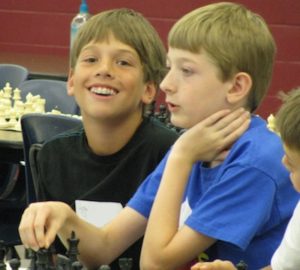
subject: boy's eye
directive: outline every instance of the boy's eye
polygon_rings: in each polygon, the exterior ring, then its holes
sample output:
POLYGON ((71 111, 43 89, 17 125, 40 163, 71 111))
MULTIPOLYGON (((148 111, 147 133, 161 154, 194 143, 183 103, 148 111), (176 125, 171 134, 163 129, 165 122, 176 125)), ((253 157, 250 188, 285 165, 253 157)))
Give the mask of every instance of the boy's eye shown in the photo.
POLYGON ((184 74, 187 75, 191 75, 193 72, 191 69, 187 68, 183 68, 181 69, 184 74))
POLYGON ((123 60, 117 60, 117 64, 123 66, 129 66, 130 65, 129 61, 123 60))
POLYGON ((92 63, 96 62, 98 60, 94 57, 89 57, 85 59, 85 62, 92 63))

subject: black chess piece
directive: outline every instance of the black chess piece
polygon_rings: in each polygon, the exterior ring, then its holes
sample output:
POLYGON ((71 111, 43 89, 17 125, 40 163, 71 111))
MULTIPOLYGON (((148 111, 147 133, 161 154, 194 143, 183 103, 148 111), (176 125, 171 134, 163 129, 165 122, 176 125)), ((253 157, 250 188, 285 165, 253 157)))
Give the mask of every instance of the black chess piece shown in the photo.
POLYGON ((69 258, 63 255, 59 254, 57 256, 56 269, 59 270, 72 270, 71 266, 71 262, 69 258))
POLYGON ((237 270, 247 270, 248 268, 247 264, 242 260, 236 265, 237 270))
POLYGON ((4 270, 6 269, 6 265, 4 261, 5 260, 6 252, 6 248, 3 240, 0 240, 0 270, 4 270))
POLYGON ((35 265, 36 259, 36 252, 34 250, 30 249, 25 249, 25 258, 29 260, 30 260, 29 266, 28 269, 31 270, 36 270, 36 263, 35 265))
POLYGON ((71 236, 71 237, 67 239, 69 244, 69 248, 66 254, 72 263, 76 261, 78 261, 77 256, 78 254, 79 256, 78 247, 79 240, 76 236, 74 231, 72 231, 71 236))
POLYGON ((120 270, 130 270, 132 267, 132 258, 119 258, 118 262, 120 270))
POLYGON ((83 266, 81 263, 82 262, 76 261, 74 262, 73 262, 71 266, 73 270, 80 270, 84 267, 83 266))
POLYGON ((48 269, 49 262, 48 251, 48 250, 44 248, 40 248, 36 253, 36 270, 44 270, 48 269))
POLYGON ((18 270, 20 266, 20 260, 18 258, 14 258, 10 260, 9 263, 10 266, 12 270, 18 270))

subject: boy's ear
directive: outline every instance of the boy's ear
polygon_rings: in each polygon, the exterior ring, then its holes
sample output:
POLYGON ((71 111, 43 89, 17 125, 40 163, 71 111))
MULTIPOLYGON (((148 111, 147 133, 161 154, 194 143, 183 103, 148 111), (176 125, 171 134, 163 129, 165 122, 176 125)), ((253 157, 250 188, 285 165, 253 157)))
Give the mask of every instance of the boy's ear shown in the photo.
POLYGON ((150 82, 146 83, 143 95, 142 96, 142 102, 145 104, 151 104, 152 102, 155 98, 157 90, 157 88, 154 82, 150 82))
POLYGON ((74 88, 73 75, 73 71, 71 68, 68 75, 67 86, 67 93, 69 96, 73 96, 74 94, 74 88))
POLYGON ((246 100, 250 90, 252 86, 252 79, 250 75, 248 73, 244 72, 238 72, 234 77, 231 82, 231 88, 228 90, 227 95, 227 101, 231 104, 235 104, 243 100, 246 100))

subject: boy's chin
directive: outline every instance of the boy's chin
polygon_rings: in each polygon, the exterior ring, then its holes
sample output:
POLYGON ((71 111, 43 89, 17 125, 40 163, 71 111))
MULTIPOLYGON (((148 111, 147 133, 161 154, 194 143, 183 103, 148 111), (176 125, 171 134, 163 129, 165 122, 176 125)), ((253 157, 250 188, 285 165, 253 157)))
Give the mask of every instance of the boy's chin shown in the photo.
POLYGON ((181 129, 186 129, 190 128, 190 125, 187 125, 189 124, 183 121, 181 121, 174 119, 173 120, 171 116, 170 123, 175 127, 181 129))

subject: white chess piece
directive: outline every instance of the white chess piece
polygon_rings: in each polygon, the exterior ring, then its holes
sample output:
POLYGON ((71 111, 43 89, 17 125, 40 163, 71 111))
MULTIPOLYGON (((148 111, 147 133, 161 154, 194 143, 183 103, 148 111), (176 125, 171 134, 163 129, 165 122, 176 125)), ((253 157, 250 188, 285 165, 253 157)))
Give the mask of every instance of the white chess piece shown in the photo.
POLYGON ((7 98, 11 98, 12 92, 12 87, 11 87, 9 82, 8 81, 3 89, 4 91, 4 97, 7 98))
POLYGON ((17 101, 15 100, 21 100, 21 95, 20 94, 21 90, 19 88, 15 88, 13 92, 13 100, 17 101))

